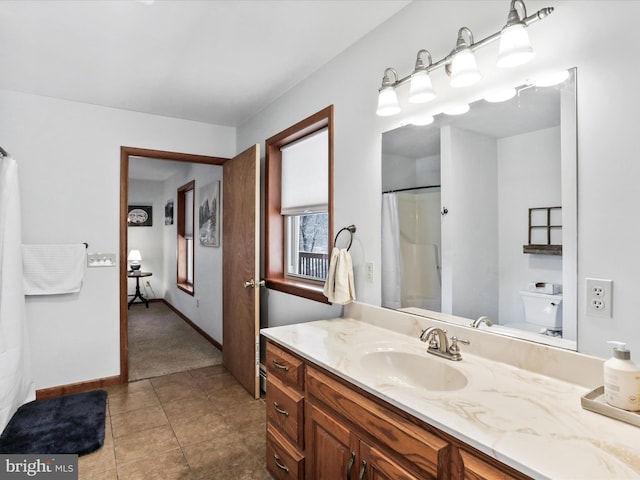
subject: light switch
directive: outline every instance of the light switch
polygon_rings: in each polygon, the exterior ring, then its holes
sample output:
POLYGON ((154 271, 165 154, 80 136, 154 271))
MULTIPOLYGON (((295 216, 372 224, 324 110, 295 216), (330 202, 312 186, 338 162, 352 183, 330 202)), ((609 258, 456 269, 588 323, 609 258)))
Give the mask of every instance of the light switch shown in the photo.
POLYGON ((112 253, 89 253, 87 256, 87 267, 116 267, 116 254, 112 253))

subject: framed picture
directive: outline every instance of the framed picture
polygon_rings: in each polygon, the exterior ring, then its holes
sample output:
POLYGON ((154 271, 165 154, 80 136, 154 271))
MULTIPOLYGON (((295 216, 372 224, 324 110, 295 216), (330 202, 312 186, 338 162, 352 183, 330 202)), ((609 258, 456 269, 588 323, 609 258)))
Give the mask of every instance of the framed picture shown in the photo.
POLYGON ((200 244, 203 246, 216 247, 220 247, 220 181, 216 181, 200 188, 199 223, 199 230, 200 244))
POLYGON ((174 201, 172 200, 168 200, 165 206, 165 217, 164 224, 167 225, 173 225, 174 211, 174 201))
POLYGON ((148 205, 128 205, 128 226, 152 226, 152 206, 148 205))

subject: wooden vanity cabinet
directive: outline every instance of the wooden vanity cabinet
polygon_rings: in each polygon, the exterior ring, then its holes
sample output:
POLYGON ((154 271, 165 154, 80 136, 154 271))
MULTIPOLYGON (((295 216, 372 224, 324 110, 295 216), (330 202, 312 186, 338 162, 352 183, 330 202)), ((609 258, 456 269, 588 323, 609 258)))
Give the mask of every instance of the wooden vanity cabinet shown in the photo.
POLYGON ((315 473, 307 480, 324 478, 369 479, 400 479, 404 480, 423 479, 449 479, 450 445, 430 432, 423 430, 374 401, 360 394, 314 367, 307 366, 305 379, 306 389, 306 403, 311 413, 312 421, 307 424, 307 461, 310 472, 315 473), (329 467, 342 473, 340 477, 319 475, 324 472, 327 445, 334 446, 340 443, 339 455, 335 455, 333 463, 340 465, 329 467), (328 432, 349 432, 350 437, 332 435, 332 442, 322 442, 328 432), (354 459, 351 474, 347 475, 352 457, 354 459))
POLYGON ((301 359, 285 351, 269 341, 266 348, 266 360, 267 380, 266 395, 267 437, 267 467, 271 475, 278 480, 305 480, 304 434, 304 364, 301 359))
POLYGON ((509 467, 365 392, 268 341, 267 346, 267 467, 272 476, 280 480, 411 480, 444 479, 489 480, 524 479, 530 478, 509 467))

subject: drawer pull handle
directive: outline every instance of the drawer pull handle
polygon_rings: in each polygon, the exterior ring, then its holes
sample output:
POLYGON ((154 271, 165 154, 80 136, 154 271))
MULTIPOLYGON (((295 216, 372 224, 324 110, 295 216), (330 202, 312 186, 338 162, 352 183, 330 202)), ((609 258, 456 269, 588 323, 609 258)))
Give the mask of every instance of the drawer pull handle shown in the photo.
POLYGON ((289 468, 284 465, 280 462, 280 458, 275 454, 274 455, 274 460, 278 468, 285 471, 285 472, 289 472, 289 468))
POLYGON ((280 369, 286 371, 290 370, 289 369, 289 367, 278 363, 276 360, 273 360, 273 364, 276 369, 280 369))
POLYGON ((362 467, 359 474, 358 480, 363 480, 367 464, 367 462, 363 460, 362 463, 362 467))
POLYGON ((288 416, 289 414, 286 410, 280 409, 278 404, 276 403, 278 402, 274 402, 273 404, 276 412, 282 415, 288 416))
POLYGON ((355 460, 355 454, 353 451, 351 454, 351 458, 347 466, 346 473, 346 480, 350 480, 352 468, 355 460))

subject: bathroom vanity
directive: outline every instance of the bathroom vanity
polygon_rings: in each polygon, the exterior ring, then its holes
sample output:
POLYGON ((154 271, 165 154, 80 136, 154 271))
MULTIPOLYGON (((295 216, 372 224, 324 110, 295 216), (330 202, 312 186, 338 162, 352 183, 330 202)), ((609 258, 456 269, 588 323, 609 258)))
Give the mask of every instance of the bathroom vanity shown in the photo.
POLYGON ((273 477, 281 479, 347 479, 570 478, 640 478, 640 465, 636 445, 640 444, 639 428, 581 409, 580 397, 599 384, 602 360, 546 346, 531 343, 375 307, 356 305, 346 308, 342 318, 265 329, 261 332, 267 339, 267 465, 273 477), (428 346, 418 340, 421 330, 430 326, 449 329, 448 334, 472 341, 462 347, 462 361, 456 362, 425 353, 428 346))

